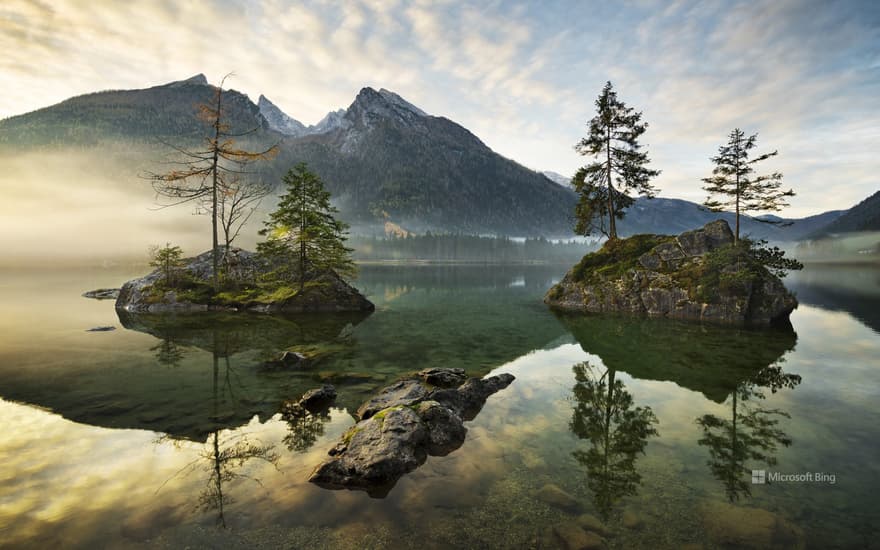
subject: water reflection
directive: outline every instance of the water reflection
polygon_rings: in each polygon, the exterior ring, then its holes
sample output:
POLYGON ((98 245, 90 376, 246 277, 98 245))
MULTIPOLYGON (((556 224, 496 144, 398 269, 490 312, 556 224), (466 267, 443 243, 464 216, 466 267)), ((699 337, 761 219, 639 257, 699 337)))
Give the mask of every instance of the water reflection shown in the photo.
POLYGON ((634 494, 640 478, 634 467, 635 457, 644 450, 646 438, 657 434, 651 425, 657 421, 649 407, 633 407, 633 398, 615 378, 616 371, 622 371, 637 379, 670 381, 697 392, 718 403, 730 402, 731 412, 729 419, 708 413, 696 419, 703 435, 698 444, 709 449, 709 467, 731 501, 750 494, 752 468, 775 465, 777 447, 791 445, 792 441, 781 428, 780 421, 791 416, 781 409, 758 406, 768 389, 772 394, 783 388, 794 389, 801 381, 801 376, 783 371, 784 356, 794 349, 798 337, 792 328, 755 330, 642 318, 578 316, 560 315, 560 319, 584 350, 599 357, 607 370, 600 378, 595 377, 596 368, 584 363, 575 367, 577 404, 571 426, 575 434, 592 442, 591 455, 581 454, 577 459, 587 466, 599 511, 606 515, 615 498, 634 494), (608 433, 612 420, 620 426, 617 433, 608 433), (617 473, 601 462, 610 461, 617 473), (623 455, 616 459, 612 456, 616 450, 623 455))
POLYGON ((557 317, 585 352, 598 356, 608 369, 625 372, 635 378, 673 382, 682 387, 702 393, 705 397, 717 403, 722 403, 743 381, 751 379, 768 366, 773 364, 796 346, 797 334, 790 326, 772 329, 754 330, 659 319, 617 316, 566 315, 558 313, 557 317))
POLYGON ((655 426, 659 422, 650 407, 634 406, 634 401, 621 380, 616 379, 616 371, 612 369, 601 369, 586 362, 573 366, 576 383, 573 389, 575 405, 569 429, 579 438, 589 441, 590 449, 574 451, 573 456, 588 470, 588 486, 593 493, 595 505, 603 520, 607 522, 616 501, 625 496, 635 495, 642 478, 635 466, 637 457, 643 454, 649 437, 658 436, 655 426))
POLYGON ((739 384, 730 397, 731 412, 729 419, 717 415, 707 414, 698 418, 697 423, 703 431, 703 436, 697 443, 708 448, 710 456, 708 464, 714 477, 720 481, 729 500, 733 502, 744 496, 751 496, 752 470, 777 465, 775 454, 779 446, 789 447, 793 441, 779 426, 781 418, 790 419, 790 414, 778 408, 767 408, 760 406, 759 401, 765 399, 765 388, 774 393, 783 388, 793 389, 802 382, 801 376, 783 372, 781 359, 777 364, 767 366, 753 376, 739 384))
POLYGON ((880 267, 868 265, 837 265, 833 264, 823 265, 811 264, 806 270, 791 273, 785 280, 786 286, 795 293, 800 303, 832 311, 845 311, 878 333, 880 333, 880 309, 876 306, 880 297, 880 267))

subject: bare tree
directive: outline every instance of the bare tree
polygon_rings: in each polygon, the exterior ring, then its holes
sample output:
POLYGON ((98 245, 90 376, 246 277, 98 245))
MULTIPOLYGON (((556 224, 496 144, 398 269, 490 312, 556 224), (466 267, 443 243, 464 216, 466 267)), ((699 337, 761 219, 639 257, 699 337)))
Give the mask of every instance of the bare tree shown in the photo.
POLYGON ((249 173, 246 166, 256 161, 269 159, 277 153, 277 145, 255 152, 236 147, 235 139, 255 132, 260 128, 255 128, 239 133, 233 133, 224 101, 224 83, 231 73, 225 76, 214 90, 214 97, 210 103, 203 103, 198 106, 198 117, 211 125, 202 148, 186 148, 165 143, 181 157, 173 163, 179 168, 162 173, 148 173, 146 177, 151 180, 157 194, 173 200, 167 207, 192 201, 205 207, 212 220, 212 250, 213 272, 212 281, 215 292, 220 290, 219 270, 220 264, 219 230, 223 225, 228 249, 229 235, 237 235, 237 231, 228 232, 225 228, 241 227, 235 225, 235 220, 242 220, 241 214, 230 223, 220 222, 224 217, 221 211, 221 204, 226 201, 226 219, 228 219, 230 210, 247 211, 249 207, 242 204, 254 204, 240 201, 234 209, 226 197, 230 189, 241 188, 240 179, 249 173))
POLYGON ((271 193, 271 186, 259 180, 234 177, 229 181, 222 184, 218 198, 219 222, 223 233, 224 247, 224 258, 228 263, 230 249, 232 244, 265 197, 271 193))

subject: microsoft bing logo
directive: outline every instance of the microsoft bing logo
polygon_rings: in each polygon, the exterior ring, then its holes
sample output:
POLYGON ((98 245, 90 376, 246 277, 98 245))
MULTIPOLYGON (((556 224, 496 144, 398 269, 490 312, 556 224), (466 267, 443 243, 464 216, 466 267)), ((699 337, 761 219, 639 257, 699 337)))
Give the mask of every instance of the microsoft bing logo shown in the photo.
POLYGON ((766 470, 752 470, 752 484, 766 484, 766 470))

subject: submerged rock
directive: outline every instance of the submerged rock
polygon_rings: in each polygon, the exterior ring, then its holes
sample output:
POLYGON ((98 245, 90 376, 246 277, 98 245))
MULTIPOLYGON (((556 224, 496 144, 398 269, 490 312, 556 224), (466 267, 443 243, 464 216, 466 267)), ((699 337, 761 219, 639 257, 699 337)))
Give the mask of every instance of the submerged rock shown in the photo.
POLYGON ((721 546, 752 549, 797 549, 805 547, 805 539, 803 530, 780 516, 769 511, 757 508, 738 506, 722 502, 704 502, 700 507, 704 529, 713 542, 721 546))
POLYGON ((115 326, 98 326, 91 328, 85 330, 88 332, 104 332, 111 331, 115 330, 115 326))
POLYGON ((509 374, 501 374, 484 379, 472 378, 457 388, 430 391, 420 380, 403 380, 386 388, 359 408, 358 416, 361 420, 347 432, 339 443, 328 452, 330 457, 317 467, 310 477, 310 481, 329 489, 360 489, 375 497, 385 497, 400 477, 421 465, 430 456, 443 456, 463 445, 467 430, 463 423, 466 413, 479 410, 489 395, 509 385, 515 378, 509 374))
POLYGON ((164 275, 159 269, 143 277, 126 282, 120 290, 116 303, 116 309, 131 312, 193 312, 226 310, 231 311, 243 310, 267 313, 328 312, 374 311, 374 305, 332 270, 308 271, 308 282, 300 289, 298 281, 290 281, 289 285, 273 291, 264 291, 253 282, 257 275, 271 269, 262 263, 255 253, 233 247, 225 260, 227 276, 242 282, 241 289, 214 294, 211 288, 213 273, 212 255, 210 251, 185 260, 177 275, 179 282, 169 289, 164 283, 164 275))
POLYGON ((88 291, 82 294, 83 297, 101 300, 112 299, 117 299, 119 294, 120 290, 119 288, 102 288, 104 289, 99 289, 88 291))
POLYGON ((711 321, 741 325, 751 324, 764 325, 787 321, 789 315, 797 306, 797 301, 778 278, 761 265, 745 247, 733 245, 734 237, 726 221, 718 220, 699 229, 683 233, 678 236, 640 235, 608 242, 599 251, 587 255, 545 294, 544 302, 555 310, 571 312, 646 314, 650 316, 711 321))
POLYGON ((570 522, 566 522, 554 527, 553 532, 557 539, 564 549, 569 550, 597 550, 605 548, 604 539, 597 534, 593 532, 586 531, 576 524, 570 522))
POLYGON ((573 512, 580 509, 580 503, 571 495, 555 484, 549 483, 541 487, 535 494, 536 499, 549 505, 564 510, 573 512))

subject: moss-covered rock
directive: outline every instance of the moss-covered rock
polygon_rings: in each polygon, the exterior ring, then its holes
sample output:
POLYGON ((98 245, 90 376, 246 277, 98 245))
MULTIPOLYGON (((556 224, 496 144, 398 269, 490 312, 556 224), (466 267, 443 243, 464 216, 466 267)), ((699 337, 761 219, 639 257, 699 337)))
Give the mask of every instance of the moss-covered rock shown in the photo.
POLYGON ((781 281, 757 261, 746 243, 734 244, 733 235, 726 221, 718 220, 696 230, 683 233, 678 236, 640 235, 608 242, 598 251, 587 255, 564 276, 563 280, 549 290, 543 301, 556 310, 573 312, 646 314, 651 316, 712 321, 735 324, 770 324, 786 319, 798 303, 781 281))
POLYGON ((297 281, 260 283, 260 274, 263 267, 255 254, 241 249, 232 249, 229 253, 227 272, 231 275, 221 291, 215 292, 212 285, 212 259, 210 251, 184 261, 178 283, 172 288, 165 286, 163 273, 157 270, 143 277, 124 283, 116 302, 116 309, 131 312, 192 312, 214 310, 242 310, 272 313, 281 312, 288 313, 318 311, 344 312, 351 311, 373 311, 374 305, 331 270, 309 273, 309 280, 301 285, 297 281))

